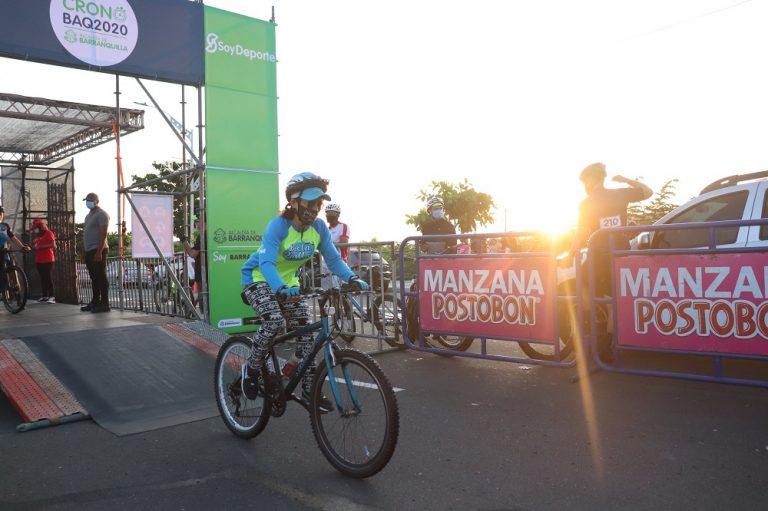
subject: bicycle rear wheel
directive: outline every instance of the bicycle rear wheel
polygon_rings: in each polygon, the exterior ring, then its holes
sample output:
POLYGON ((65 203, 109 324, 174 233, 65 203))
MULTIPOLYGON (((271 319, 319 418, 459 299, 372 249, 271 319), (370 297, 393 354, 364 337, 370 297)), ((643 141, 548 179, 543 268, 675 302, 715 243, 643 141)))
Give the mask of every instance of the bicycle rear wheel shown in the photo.
POLYGON ((227 340, 221 347, 215 363, 214 382, 217 406, 224 422, 232 433, 241 438, 252 438, 259 434, 266 426, 270 416, 271 401, 264 388, 264 367, 257 382, 243 381, 242 374, 250 353, 252 341, 246 336, 234 336, 227 340), (246 395, 246 391, 254 396, 252 400, 246 395))
POLYGON ((350 349, 335 350, 335 367, 328 368, 324 360, 319 364, 313 384, 310 417, 312 428, 319 447, 330 463, 343 474, 356 478, 365 478, 375 474, 385 467, 395 450, 399 433, 399 412, 394 390, 376 361, 366 354, 350 349), (321 412, 320 403, 323 396, 327 396, 333 403, 335 409, 327 413, 321 412), (332 383, 337 388, 336 394, 332 390, 332 383))
POLYGON ((402 303, 399 298, 394 303, 391 296, 385 296, 383 301, 380 295, 374 302, 373 315, 374 323, 379 333, 384 336, 384 339, 390 346, 403 348, 405 346, 401 330, 400 321, 400 316, 402 309, 402 303))
POLYGON ((15 314, 23 310, 27 302, 28 282, 25 272, 19 267, 15 265, 10 265, 6 267, 6 289, 3 297, 3 301, 7 310, 12 313, 15 314))

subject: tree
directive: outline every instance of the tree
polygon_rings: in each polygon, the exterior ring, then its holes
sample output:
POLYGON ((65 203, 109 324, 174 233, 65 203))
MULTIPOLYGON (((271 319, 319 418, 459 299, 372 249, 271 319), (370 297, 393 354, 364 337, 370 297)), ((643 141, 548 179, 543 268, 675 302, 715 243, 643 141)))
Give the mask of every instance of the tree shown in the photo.
POLYGON ((672 197, 676 194, 675 189, 678 179, 672 179, 665 182, 657 193, 653 197, 651 201, 642 205, 636 203, 629 207, 627 213, 627 220, 630 225, 650 225, 679 206, 671 202, 672 197))
MULTIPOLYGON (((441 181, 432 181, 430 190, 420 190, 416 197, 425 203, 428 197, 435 196, 443 199, 446 218, 454 224, 460 233, 474 232, 478 225, 483 226, 490 224, 493 220, 491 209, 496 207, 490 194, 476 191, 468 181, 466 179, 456 185, 441 181)), ((419 231, 430 216, 423 207, 416 215, 406 215, 406 223, 416 226, 419 231)))
MULTIPOLYGON (((180 193, 185 191, 183 174, 172 177, 167 176, 182 169, 182 164, 177 162, 171 162, 159 163, 155 162, 151 165, 159 172, 155 173, 149 173, 144 176, 131 175, 134 186, 139 184, 138 189, 155 191, 160 192, 176 192, 180 193), (163 180, 152 183, 144 186, 140 184, 158 178, 163 178, 163 180)), ((184 222, 184 203, 180 196, 174 196, 173 206, 174 233, 178 236, 184 234, 183 230, 184 222)))

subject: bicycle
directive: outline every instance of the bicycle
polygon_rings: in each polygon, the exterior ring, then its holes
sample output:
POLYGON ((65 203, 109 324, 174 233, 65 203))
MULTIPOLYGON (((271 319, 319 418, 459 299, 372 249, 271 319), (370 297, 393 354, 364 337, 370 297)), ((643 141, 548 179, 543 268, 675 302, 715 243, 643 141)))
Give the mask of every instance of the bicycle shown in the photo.
POLYGON ((222 346, 216 359, 214 379, 217 407, 226 426, 236 436, 246 439, 253 438, 263 431, 271 417, 282 417, 289 401, 296 401, 309 412, 312 429, 320 450, 333 467, 345 475, 356 478, 364 478, 376 474, 386 466, 394 452, 399 434, 399 410, 393 387, 375 360, 368 355, 350 348, 341 348, 333 341, 339 331, 328 318, 335 314, 331 297, 341 292, 337 289, 313 289, 311 296, 319 297, 320 320, 276 337, 266 356, 265 361, 256 381, 247 377, 247 362, 253 340, 241 335, 230 337, 222 346), (311 353, 302 360, 293 375, 284 383, 278 358, 273 347, 307 332, 317 332, 311 353), (308 402, 293 395, 313 360, 321 351, 323 356, 316 369, 308 402), (324 396, 331 396, 334 410, 328 412, 320 409, 324 396))
POLYGON ((26 274, 23 269, 16 264, 15 259, 9 250, 5 250, 3 256, 5 259, 5 273, 3 276, 5 288, 2 298, 5 306, 8 311, 13 314, 21 312, 24 308, 26 304, 28 296, 28 280, 26 274))
POLYGON ((405 347, 401 332, 400 323, 402 304, 399 298, 393 299, 391 295, 384 294, 383 296, 372 291, 361 293, 368 296, 366 307, 354 297, 355 293, 347 284, 342 284, 339 293, 332 295, 331 300, 336 313, 333 317, 335 323, 339 330, 346 328, 346 332, 340 332, 339 336, 348 343, 355 339, 356 325, 356 318, 360 319, 362 323, 371 323, 387 344, 393 347, 401 348, 405 347), (373 300, 369 297, 376 296, 373 300))
MULTIPOLYGON (((453 335, 439 334, 421 331, 419 320, 419 301, 418 296, 408 296, 406 300, 407 319, 406 323, 408 335, 413 344, 418 344, 420 336, 428 347, 441 348, 454 351, 467 351, 474 341, 476 337, 453 335)), ((418 283, 415 278, 409 289, 414 292, 418 290, 418 283)), ((450 354, 438 351, 438 355, 450 356, 450 354)))

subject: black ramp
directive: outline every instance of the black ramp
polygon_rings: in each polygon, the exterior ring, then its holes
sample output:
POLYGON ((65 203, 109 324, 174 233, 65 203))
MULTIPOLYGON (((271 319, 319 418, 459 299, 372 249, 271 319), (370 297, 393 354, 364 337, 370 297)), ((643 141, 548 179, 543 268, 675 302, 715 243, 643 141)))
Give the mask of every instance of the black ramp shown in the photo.
POLYGON ((117 435, 128 435, 217 416, 213 392, 213 376, 214 360, 195 348, 168 335, 158 326, 142 326, 94 330, 27 337, 23 340, 56 377, 73 393, 99 425, 117 435))

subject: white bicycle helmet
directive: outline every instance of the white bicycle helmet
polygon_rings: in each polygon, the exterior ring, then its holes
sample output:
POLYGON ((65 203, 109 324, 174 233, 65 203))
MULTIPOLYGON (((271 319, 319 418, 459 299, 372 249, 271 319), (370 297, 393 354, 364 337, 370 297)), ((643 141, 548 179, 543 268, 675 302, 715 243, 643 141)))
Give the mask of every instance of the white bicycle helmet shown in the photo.
POLYGON ((326 213, 331 212, 335 212, 339 214, 341 213, 341 209, 339 204, 334 203, 330 203, 325 206, 325 209, 326 213))
POLYGON ((443 200, 441 198, 437 197, 431 197, 427 200, 426 204, 427 210, 437 206, 442 207, 444 206, 443 200))

